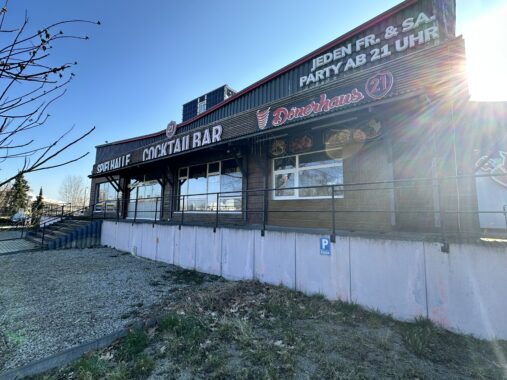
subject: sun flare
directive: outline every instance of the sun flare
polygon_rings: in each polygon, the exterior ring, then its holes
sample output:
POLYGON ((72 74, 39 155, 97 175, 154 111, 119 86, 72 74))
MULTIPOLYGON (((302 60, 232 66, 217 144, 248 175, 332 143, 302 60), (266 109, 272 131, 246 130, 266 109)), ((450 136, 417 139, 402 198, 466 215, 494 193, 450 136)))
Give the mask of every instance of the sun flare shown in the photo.
POLYGON ((467 63, 467 72, 471 99, 478 101, 507 101, 507 50, 505 46, 505 39, 507 36, 507 5, 503 5, 479 17, 464 28, 464 36, 466 45, 467 63))

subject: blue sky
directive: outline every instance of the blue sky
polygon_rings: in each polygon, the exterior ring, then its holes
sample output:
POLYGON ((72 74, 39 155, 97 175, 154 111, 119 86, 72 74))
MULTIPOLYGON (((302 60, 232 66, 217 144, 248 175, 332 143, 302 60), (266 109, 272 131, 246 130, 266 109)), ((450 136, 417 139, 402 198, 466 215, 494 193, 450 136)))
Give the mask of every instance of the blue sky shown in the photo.
MULTIPOLYGON (((297 0, 272 1, 268 0, 245 1, 231 0, 200 1, 194 0, 177 2, 148 0, 141 2, 113 0, 109 1, 17 0, 9 4, 9 21, 14 25, 27 10, 31 26, 36 29, 56 21, 75 18, 101 21, 101 26, 83 25, 66 30, 90 36, 88 41, 64 41, 54 47, 51 58, 54 62, 78 61, 78 66, 73 69, 76 76, 68 88, 67 95, 50 108, 51 122, 30 136, 39 141, 48 141, 75 124, 74 136, 93 126, 98 127, 93 134, 60 157, 61 161, 88 151, 89 156, 78 162, 58 169, 29 174, 27 178, 35 192, 42 186, 47 197, 56 199, 62 178, 68 174, 89 175, 94 161, 95 145, 164 129, 169 120, 181 121, 181 104, 225 83, 239 90, 319 47, 398 3, 398 0, 361 0, 354 2, 337 1, 320 4, 297 0)), ((458 33, 472 36, 485 27, 474 24, 485 15, 494 14, 506 0, 458 0, 458 33)), ((17 169, 14 161, 0 164, 0 177, 4 177, 17 169)), ((494 20, 487 24, 494 28, 502 26, 494 20)), ((504 68, 507 62, 499 62, 504 68)))

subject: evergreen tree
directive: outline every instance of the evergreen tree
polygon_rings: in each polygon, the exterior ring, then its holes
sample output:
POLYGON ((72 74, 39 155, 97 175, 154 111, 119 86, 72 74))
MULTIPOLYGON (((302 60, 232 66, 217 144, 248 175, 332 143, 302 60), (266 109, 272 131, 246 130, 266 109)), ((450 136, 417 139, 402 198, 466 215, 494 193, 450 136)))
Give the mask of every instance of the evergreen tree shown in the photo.
POLYGON ((12 214, 15 214, 20 208, 27 209, 28 203, 28 192, 30 189, 28 183, 25 178, 23 174, 19 174, 21 175, 16 176, 14 183, 12 187, 12 192, 11 197, 9 201, 9 207, 12 214))
POLYGON ((34 202, 33 201, 32 208, 32 224, 37 225, 35 224, 39 224, 43 211, 44 206, 43 195, 43 191, 41 186, 39 194, 34 202))

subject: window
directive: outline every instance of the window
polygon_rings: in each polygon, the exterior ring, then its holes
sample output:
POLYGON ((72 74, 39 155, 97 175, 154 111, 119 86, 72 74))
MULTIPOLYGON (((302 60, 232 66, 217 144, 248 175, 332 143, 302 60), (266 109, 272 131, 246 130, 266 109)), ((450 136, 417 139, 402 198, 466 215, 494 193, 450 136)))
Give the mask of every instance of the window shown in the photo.
MULTIPOLYGON (((273 199, 277 200, 282 199, 310 199, 329 198, 332 196, 331 191, 331 187, 320 187, 318 186, 339 185, 343 184, 343 162, 341 158, 341 149, 332 149, 334 150, 321 151, 273 159, 273 182, 275 190, 273 194, 273 199), (294 187, 309 187, 295 190, 294 187)), ((340 185, 335 188, 335 197, 339 198, 343 198, 343 190, 340 185)))
POLYGON ((197 113, 198 115, 206 111, 207 98, 206 95, 204 96, 199 98, 198 100, 197 109, 197 113))
POLYGON ((117 198, 121 198, 121 193, 118 193, 114 188, 109 182, 104 182, 96 185, 96 196, 94 210, 96 212, 116 212, 117 202, 117 198))
POLYGON ((178 209, 188 211, 216 211, 218 202, 218 210, 234 212, 241 211, 241 206, 242 174, 235 160, 233 159, 186 167, 179 169, 179 192, 180 196, 178 209))
POLYGON ((162 192, 162 186, 156 181, 150 181, 140 182, 132 180, 130 186, 131 190, 128 208, 128 218, 145 219, 157 219, 160 214, 162 202, 161 196, 162 192))

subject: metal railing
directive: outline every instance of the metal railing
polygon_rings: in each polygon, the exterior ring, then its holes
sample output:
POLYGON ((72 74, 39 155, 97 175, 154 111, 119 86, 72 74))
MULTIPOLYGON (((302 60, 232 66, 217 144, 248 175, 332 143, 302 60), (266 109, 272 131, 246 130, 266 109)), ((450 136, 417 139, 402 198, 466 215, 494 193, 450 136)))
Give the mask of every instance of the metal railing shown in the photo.
POLYGON ((215 232, 218 226, 243 225, 259 225, 262 236, 267 228, 273 226, 310 228, 329 232, 332 242, 339 230, 370 231, 385 233, 422 233, 434 235, 444 242, 452 238, 477 238, 484 237, 507 238, 507 205, 491 210, 477 210, 477 200, 470 194, 475 194, 475 179, 482 177, 507 176, 507 174, 484 174, 478 175, 419 178, 310 186, 302 186, 191 194, 123 200, 108 200, 110 206, 91 214, 104 219, 128 219, 134 223, 141 220, 157 223, 170 223, 178 226, 204 224, 212 226, 215 232), (479 216, 501 216, 506 225, 494 228, 480 229, 479 216), (277 200, 273 195, 278 192, 312 194, 319 196, 277 200), (468 188, 465 196, 458 197, 464 187, 468 188))
POLYGON ((43 209, 41 213, 42 215, 47 216, 60 216, 69 213, 71 213, 76 210, 86 206, 78 206, 74 205, 71 203, 65 203, 63 204, 56 204, 44 205, 43 209))
POLYGON ((388 233, 405 233, 430 234, 442 241, 444 252, 448 247, 449 238, 498 238, 507 239, 507 205, 502 205, 495 209, 478 211, 475 196, 475 179, 482 177, 507 176, 507 174, 485 174, 479 175, 420 178, 295 187, 251 189, 247 190, 164 196, 147 198, 106 200, 80 208, 69 206, 56 211, 54 216, 45 218, 37 228, 42 232, 41 243, 43 247, 46 231, 49 225, 61 219, 74 218, 91 220, 102 219, 138 221, 175 224, 180 228, 185 225, 210 225, 215 232, 218 227, 236 225, 253 225, 258 227, 263 235, 266 229, 277 227, 304 228, 329 233, 330 239, 334 241, 338 231, 354 231, 388 233), (274 195, 278 192, 286 192, 321 195, 316 197, 276 200, 274 195), (505 225, 494 228, 480 228, 479 218, 486 217, 505 221, 505 225))
POLYGON ((69 219, 87 220, 92 222, 97 219, 103 219, 110 217, 107 212, 106 207, 99 215, 95 212, 96 206, 101 204, 104 202, 99 202, 86 206, 75 206, 70 203, 62 205, 56 208, 50 208, 54 212, 45 213, 41 219, 39 224, 31 228, 32 231, 41 233, 40 244, 44 249, 48 231, 50 229, 52 233, 60 231, 67 226, 58 226, 58 222, 69 219))

